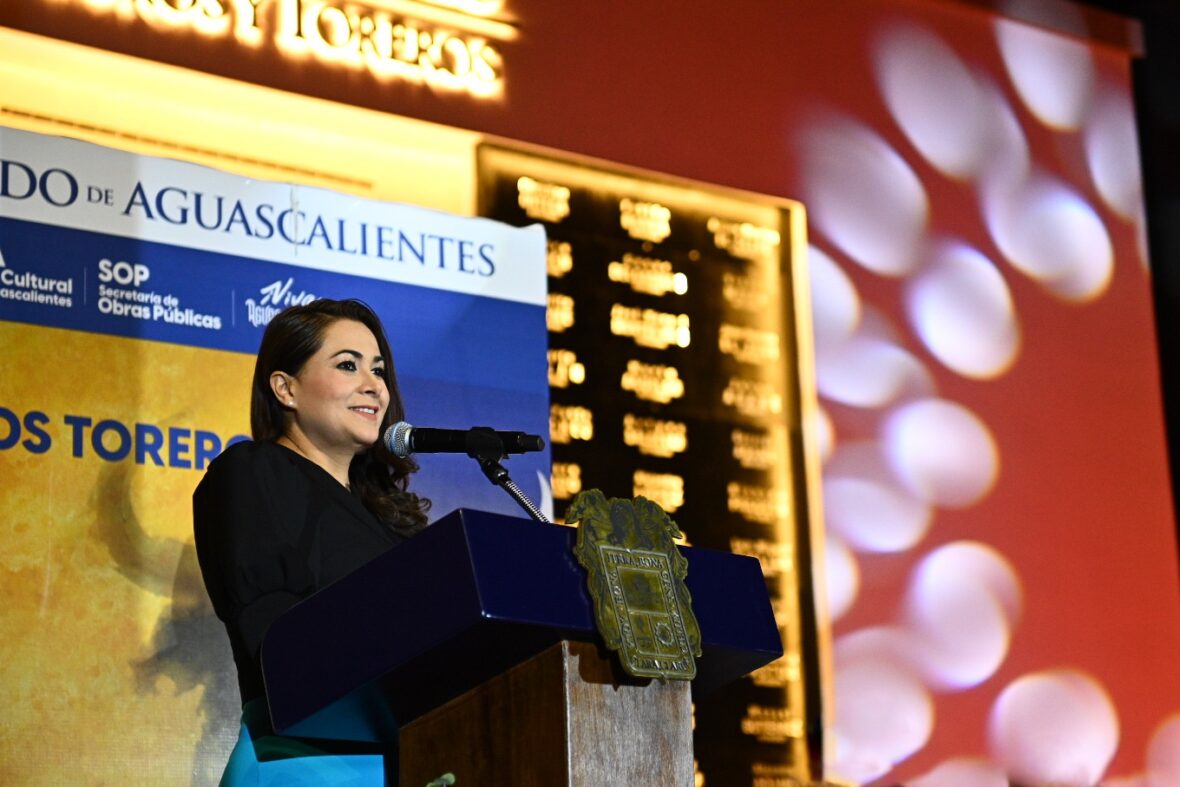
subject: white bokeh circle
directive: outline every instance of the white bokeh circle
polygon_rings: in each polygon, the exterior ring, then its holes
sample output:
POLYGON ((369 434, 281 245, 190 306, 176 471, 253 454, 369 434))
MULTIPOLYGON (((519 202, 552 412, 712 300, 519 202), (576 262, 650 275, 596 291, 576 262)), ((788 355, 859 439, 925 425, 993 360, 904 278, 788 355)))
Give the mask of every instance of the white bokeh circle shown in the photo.
POLYGON ((1013 301, 1006 283, 994 264, 978 251, 962 243, 945 243, 939 248, 931 261, 913 276, 906 284, 907 313, 913 329, 930 352, 952 371, 969 378, 984 379, 997 377, 1007 370, 1015 359, 1020 343, 1020 333, 1013 301))
POLYGON ((816 377, 818 390, 821 395, 837 403, 864 408, 879 408, 897 400, 905 394, 918 394, 934 389, 929 372, 914 355, 891 341, 859 332, 849 340, 839 344, 816 349, 816 377))
POLYGON ((992 548, 973 542, 957 542, 939 548, 923 559, 914 574, 906 597, 906 624, 914 649, 911 657, 929 686, 941 689, 960 689, 980 684, 995 674, 1007 656, 1020 607, 1020 585, 1015 573, 1004 558, 992 548))
POLYGON ((1093 183, 1106 205, 1124 219, 1133 220, 1143 211, 1141 167, 1134 109, 1130 95, 1126 91, 1108 88, 1099 95, 1087 119, 1083 134, 1087 162, 1093 183))
POLYGON ((1113 272, 1114 252, 1110 236, 1102 219, 1091 205, 1071 187, 1059 181, 1042 175, 1032 177, 1018 184, 994 184, 983 191, 982 200, 985 222, 992 237, 1009 263, 1056 294, 1069 300, 1084 301, 1095 298, 1106 290, 1113 272))
POLYGON ((933 703, 927 690, 916 677, 895 662, 865 658, 836 665, 835 674, 835 710, 836 758, 831 771, 858 782, 866 782, 881 776, 925 745, 933 729, 934 717, 933 703))
POLYGON ((879 91, 895 121, 921 155, 933 166, 949 177, 964 178, 977 171, 987 150, 986 139, 990 123, 990 105, 971 71, 944 41, 928 29, 911 25, 895 25, 880 35, 874 48, 874 68, 879 91))
POLYGON ((1025 23, 1000 18, 995 25, 997 42, 1009 77, 1026 107, 1045 125, 1058 130, 1075 130, 1079 127, 1090 102, 1095 80, 1095 67, 1089 46, 1081 41, 1025 23))
POLYGON ((808 273, 810 281, 812 322, 815 343, 818 353, 845 341, 853 334, 860 320, 861 308, 860 296, 850 278, 830 256, 812 245, 808 250, 808 273))
POLYGON ((1024 784, 1050 784, 1062 787, 1088 787, 1099 783, 1117 748, 1119 739, 1119 723, 1116 710, 1105 690, 1094 678, 1078 670, 1061 669, 1025 675, 1008 685, 995 702, 989 722, 989 740, 994 757, 1003 765, 1012 781, 1024 784))
POLYGON ((1009 787, 1009 782, 1002 769, 985 759, 964 757, 945 761, 921 776, 906 781, 907 787, 1009 787))
POLYGON ((868 270, 887 276, 904 276, 916 265, 929 214, 928 198, 921 182, 907 162, 874 131, 859 123, 845 119, 830 119, 811 128, 802 140, 804 195, 811 221, 850 258, 868 270))
POLYGON ((896 481, 876 443, 842 443, 829 462, 823 480, 823 505, 828 529, 838 534, 854 550, 870 552, 897 552, 911 548, 923 539, 929 528, 932 514, 929 506, 909 493, 896 481))
POLYGON ((840 539, 832 534, 828 534, 824 542, 823 558, 824 562, 824 574, 827 593, 827 613, 829 622, 836 622, 850 609, 855 601, 859 591, 860 572, 856 557, 840 539))
POLYGON ((979 418, 963 406, 943 399, 927 398, 906 403, 891 411, 882 423, 882 440, 885 453, 894 474, 916 499, 947 507, 964 507, 976 504, 992 487, 999 473, 999 454, 989 429, 979 418))

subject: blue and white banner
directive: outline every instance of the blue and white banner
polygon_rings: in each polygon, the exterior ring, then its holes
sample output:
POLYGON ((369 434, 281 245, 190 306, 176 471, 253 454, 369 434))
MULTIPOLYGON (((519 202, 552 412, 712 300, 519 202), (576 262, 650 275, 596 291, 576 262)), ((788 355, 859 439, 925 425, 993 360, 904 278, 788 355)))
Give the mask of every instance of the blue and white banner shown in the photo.
MULTIPOLYGON (((357 297, 374 306, 387 326, 411 423, 456 428, 478 424, 548 434, 544 235, 539 227, 519 229, 483 219, 459 217, 410 206, 372 201, 315 188, 257 181, 178 161, 149 158, 68 139, 4 129, 0 131, 0 320, 243 353, 255 353, 265 324, 283 307, 321 297, 357 297)), ((513 503, 487 484, 467 457, 423 457, 418 489, 434 499, 438 516, 459 505, 520 513, 513 503)), ((513 461, 517 482, 546 500, 547 454, 513 461)), ((95 374, 103 373, 102 360, 95 358, 95 374)))

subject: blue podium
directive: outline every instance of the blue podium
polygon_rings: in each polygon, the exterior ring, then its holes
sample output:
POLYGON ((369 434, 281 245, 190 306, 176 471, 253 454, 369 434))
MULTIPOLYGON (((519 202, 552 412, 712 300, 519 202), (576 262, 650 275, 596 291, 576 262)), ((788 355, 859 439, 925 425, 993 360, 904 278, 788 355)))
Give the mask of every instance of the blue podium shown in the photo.
MULTIPOLYGON (((573 557, 574 529, 471 510, 458 510, 443 518, 415 537, 291 608, 267 631, 261 659, 274 729, 282 734, 363 741, 401 741, 402 785, 416 787, 449 770, 459 778, 457 785, 536 785, 628 783, 628 768, 644 783, 692 784, 690 689, 684 683, 641 680, 622 674, 596 632, 585 572, 573 557), (518 750, 520 740, 530 740, 530 753, 518 750)), ((782 656, 782 645, 759 564, 754 558, 695 548, 683 548, 689 564, 687 581, 702 636, 702 651, 691 692, 699 697, 782 656)))

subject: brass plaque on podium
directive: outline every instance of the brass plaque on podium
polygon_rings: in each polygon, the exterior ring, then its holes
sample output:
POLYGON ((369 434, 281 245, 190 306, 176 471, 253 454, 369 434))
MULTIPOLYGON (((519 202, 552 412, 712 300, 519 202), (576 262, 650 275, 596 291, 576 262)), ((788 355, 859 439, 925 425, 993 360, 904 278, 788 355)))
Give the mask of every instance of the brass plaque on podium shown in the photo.
POLYGON ((588 571, 588 588, 594 604, 596 623, 607 647, 618 652, 623 669, 633 676, 691 681, 696 675, 695 656, 701 655, 701 634, 691 607, 691 598, 684 581, 687 574, 687 561, 679 552, 673 539, 682 536, 675 524, 659 506, 645 498, 607 500, 601 491, 594 489, 579 493, 566 513, 566 522, 579 524, 574 552, 579 562, 588 571))

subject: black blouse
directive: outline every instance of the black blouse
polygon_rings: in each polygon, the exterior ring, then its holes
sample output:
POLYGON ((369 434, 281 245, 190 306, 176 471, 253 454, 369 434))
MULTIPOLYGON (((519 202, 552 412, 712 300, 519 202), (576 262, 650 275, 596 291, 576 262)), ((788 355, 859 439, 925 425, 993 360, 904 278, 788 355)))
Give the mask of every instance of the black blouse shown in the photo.
POLYGON ((245 442, 233 445, 212 462, 193 496, 195 544, 202 574, 216 614, 226 626, 237 669, 242 703, 265 695, 258 656, 264 636, 273 621, 296 602, 348 574, 404 539, 380 523, 361 501, 322 468, 293 451, 272 442, 245 442))

